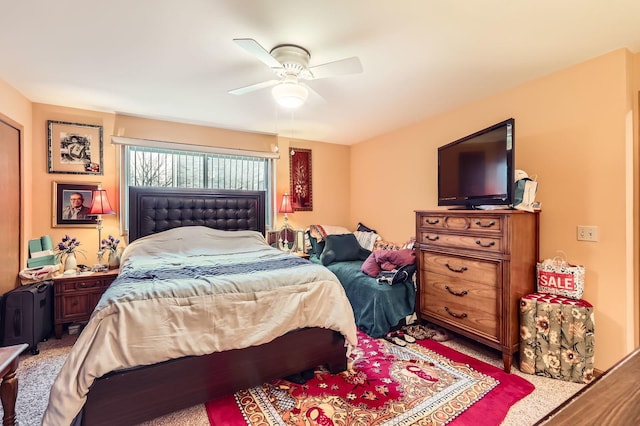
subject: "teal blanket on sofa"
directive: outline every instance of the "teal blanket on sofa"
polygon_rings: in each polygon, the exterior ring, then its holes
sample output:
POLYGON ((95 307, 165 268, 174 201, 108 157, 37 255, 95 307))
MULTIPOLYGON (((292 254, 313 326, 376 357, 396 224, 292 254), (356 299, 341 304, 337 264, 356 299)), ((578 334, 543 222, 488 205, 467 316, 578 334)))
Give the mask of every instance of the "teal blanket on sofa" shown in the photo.
MULTIPOLYGON (((376 338, 382 337, 403 319, 414 312, 415 298, 415 288, 411 277, 403 282, 392 285, 385 283, 378 283, 376 279, 369 276, 361 271, 363 261, 359 260, 333 262, 326 267, 334 273, 342 284, 353 309, 357 327, 370 336, 376 338)), ((321 264, 320 259, 312 254, 310 261, 321 264)))

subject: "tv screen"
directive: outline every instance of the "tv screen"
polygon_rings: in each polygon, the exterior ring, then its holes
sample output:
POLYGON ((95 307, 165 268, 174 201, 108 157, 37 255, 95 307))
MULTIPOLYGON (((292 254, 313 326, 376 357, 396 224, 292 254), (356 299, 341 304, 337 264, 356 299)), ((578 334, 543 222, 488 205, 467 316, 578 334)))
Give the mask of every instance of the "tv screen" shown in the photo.
POLYGON ((512 203, 514 176, 514 128, 515 120, 511 118, 465 137, 438 148, 438 206, 459 206, 472 209, 484 206, 500 206, 509 207, 512 203))

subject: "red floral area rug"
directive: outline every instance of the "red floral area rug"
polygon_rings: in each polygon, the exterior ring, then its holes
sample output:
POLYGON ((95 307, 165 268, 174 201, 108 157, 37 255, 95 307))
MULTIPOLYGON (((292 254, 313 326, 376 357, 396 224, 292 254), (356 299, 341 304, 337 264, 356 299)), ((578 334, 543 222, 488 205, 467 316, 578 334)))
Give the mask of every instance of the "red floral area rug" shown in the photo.
POLYGON ((381 339, 372 339, 360 331, 358 347, 351 353, 352 363, 348 371, 333 376, 324 369, 317 369, 312 378, 302 385, 283 380, 277 380, 206 403, 206 408, 211 425, 368 425, 499 425, 513 404, 533 391, 534 386, 519 376, 507 374, 500 369, 458 352, 432 340, 426 340, 400 347, 381 339))

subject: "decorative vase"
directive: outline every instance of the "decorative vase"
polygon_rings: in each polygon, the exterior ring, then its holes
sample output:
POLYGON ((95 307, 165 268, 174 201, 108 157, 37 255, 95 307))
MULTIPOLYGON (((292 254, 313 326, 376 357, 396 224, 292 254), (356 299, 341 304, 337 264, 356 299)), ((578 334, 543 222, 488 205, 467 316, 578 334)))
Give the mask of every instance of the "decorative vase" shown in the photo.
POLYGON ((74 253, 68 253, 65 259, 64 266, 64 270, 67 271, 71 270, 76 271, 77 269, 77 261, 76 257, 74 253))
POLYGON ((118 252, 114 250, 110 250, 109 252, 108 261, 109 269, 118 269, 120 266, 120 256, 118 252))

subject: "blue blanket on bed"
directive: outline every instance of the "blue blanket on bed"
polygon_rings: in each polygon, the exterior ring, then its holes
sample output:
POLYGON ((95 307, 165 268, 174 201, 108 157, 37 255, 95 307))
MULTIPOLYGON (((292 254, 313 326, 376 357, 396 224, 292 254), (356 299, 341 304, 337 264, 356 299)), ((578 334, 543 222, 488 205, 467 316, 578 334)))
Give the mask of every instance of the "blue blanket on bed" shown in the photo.
MULTIPOLYGON (((362 272, 361 268, 363 261, 358 260, 344 261, 332 263, 326 266, 330 270, 337 276, 345 290, 354 312, 356 324, 360 329, 371 337, 378 338, 383 336, 403 319, 414 312, 415 298, 415 287, 411 278, 399 283, 392 285, 384 282, 380 283, 375 279, 362 272)), ((316 263, 322 264, 317 256, 311 256, 310 260, 316 263)))

